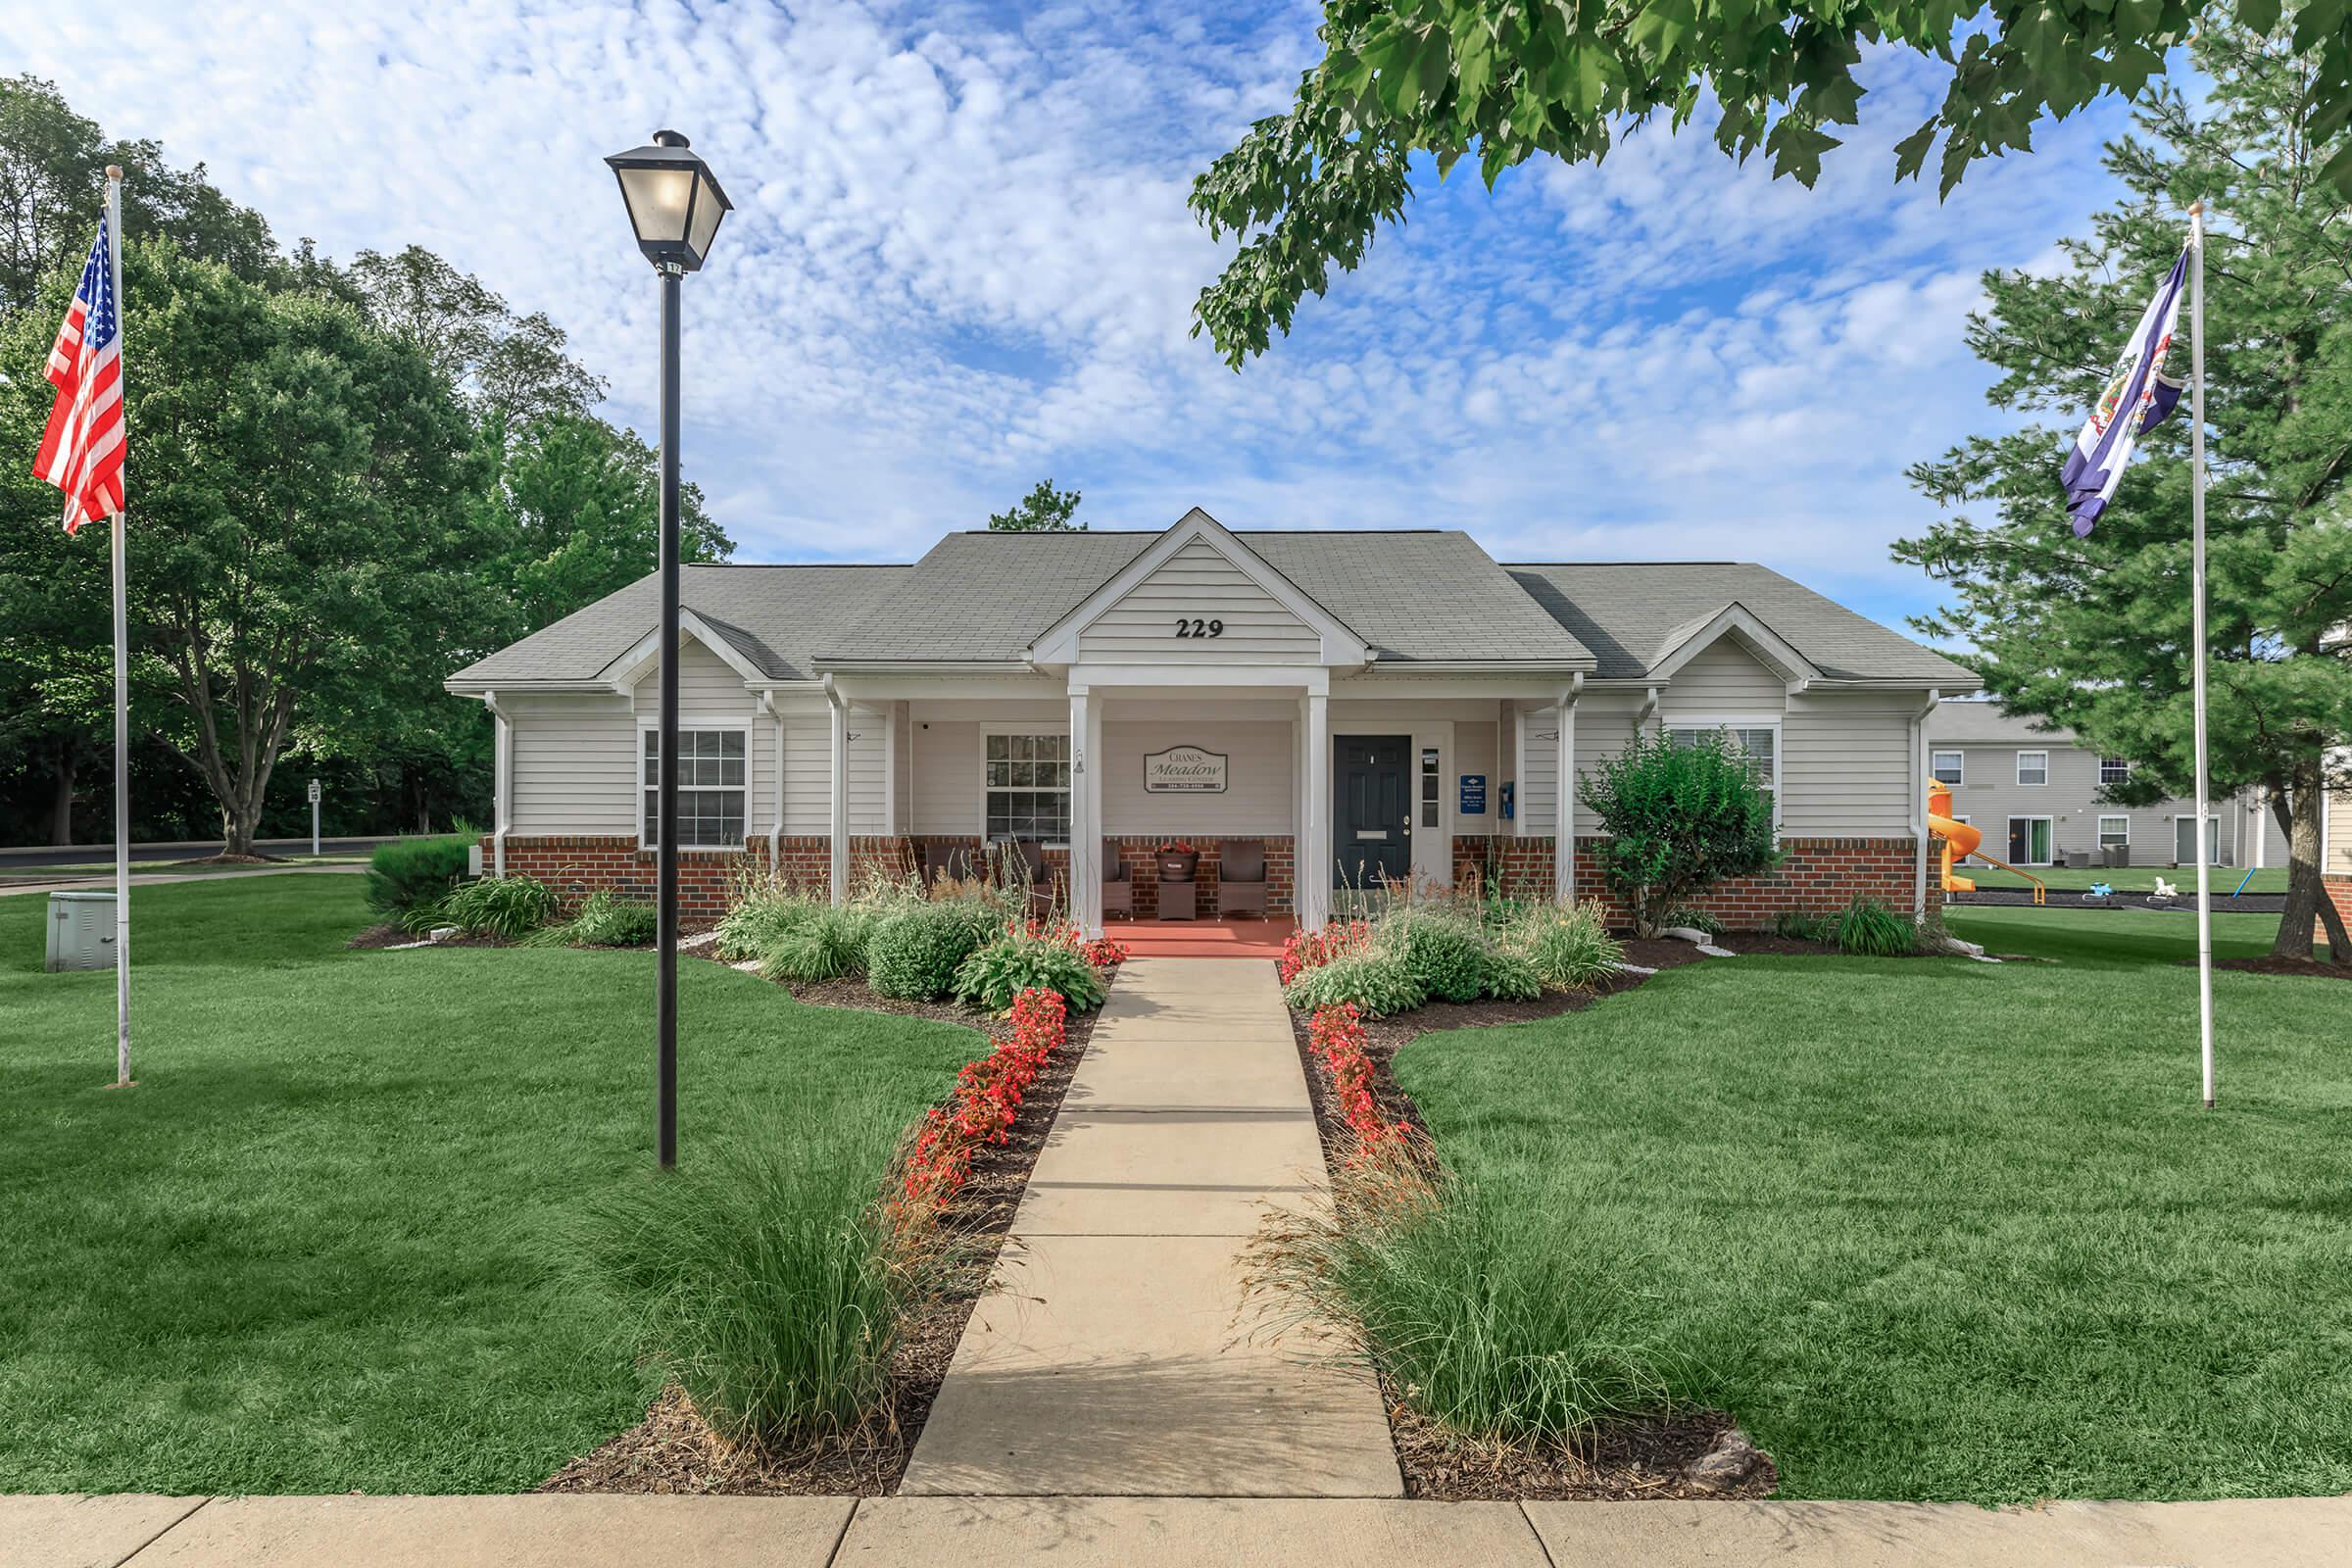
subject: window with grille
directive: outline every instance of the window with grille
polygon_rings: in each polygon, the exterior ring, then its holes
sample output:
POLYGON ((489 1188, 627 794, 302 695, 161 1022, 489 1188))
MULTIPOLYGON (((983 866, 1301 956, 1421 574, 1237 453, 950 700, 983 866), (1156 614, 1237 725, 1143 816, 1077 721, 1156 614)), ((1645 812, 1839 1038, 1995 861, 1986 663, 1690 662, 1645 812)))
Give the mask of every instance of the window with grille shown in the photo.
POLYGON ((2044 751, 2019 751, 2016 755, 2016 784, 2023 786, 2039 786, 2048 784, 2048 753, 2044 751))
POLYGON ((2130 777, 2131 763, 2126 758, 2102 757, 2099 761, 2098 782, 2102 785, 2111 785, 2125 782, 2130 777))
POLYGON ((1936 751, 1932 754, 1932 776, 1937 781, 1949 786, 1959 786, 1965 783, 1965 770, 1964 754, 1959 751, 1936 751))
POLYGON ((986 836, 991 840, 1029 839, 1057 844, 1068 842, 1070 826, 1070 739, 1067 735, 992 733, 985 738, 985 801, 986 836))
MULTIPOLYGON (((677 789, 678 848, 741 848, 746 841, 747 733, 742 729, 680 730, 677 789)), ((641 842, 646 848, 658 847, 660 760, 660 730, 649 728, 643 731, 641 842)))
POLYGON ((1672 743, 1680 747, 1694 746, 1702 738, 1720 733, 1728 734, 1737 751, 1746 759, 1751 779, 1774 798, 1776 821, 1778 814, 1777 778, 1777 756, 1779 732, 1777 726, 1746 726, 1729 724, 1717 726, 1669 725, 1666 732, 1672 743))
POLYGON ((2124 847, 2130 845, 2130 819, 2128 815, 2099 815, 2098 820, 2098 841, 2102 849, 2124 847))

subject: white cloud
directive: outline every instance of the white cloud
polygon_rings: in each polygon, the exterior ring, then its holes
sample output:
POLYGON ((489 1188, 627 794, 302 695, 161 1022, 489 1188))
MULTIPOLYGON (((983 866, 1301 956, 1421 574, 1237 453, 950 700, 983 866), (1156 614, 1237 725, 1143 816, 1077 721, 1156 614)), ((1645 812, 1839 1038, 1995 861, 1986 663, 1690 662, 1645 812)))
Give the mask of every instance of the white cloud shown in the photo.
POLYGON ((1278 111, 1313 50, 1314 7, 1291 4, 1247 17, 1070 3, 1018 16, 888 4, 650 6, 405 0, 337 15, 307 6, 219 12, 146 0, 92 15, 0 0, 8 53, 120 134, 153 135, 268 216, 281 236, 315 235, 332 255, 421 242, 568 328, 581 354, 613 381, 615 415, 645 428, 654 389, 654 283, 631 249, 603 156, 668 122, 694 135, 738 203, 709 271, 689 282, 686 466, 751 559, 901 557, 1003 505, 1046 472, 1088 491, 1088 514, 1103 522, 1161 524, 1198 501, 1235 524, 1442 523, 1471 527, 1500 555, 1758 557, 1883 610, 1924 599, 1923 585, 1885 563, 1885 541, 1928 516, 1900 470, 1990 418, 1959 334, 1985 266, 2047 265, 2053 241, 2111 196, 2094 152, 2107 111, 2048 130, 2036 155, 1980 169, 1951 203, 1890 179, 1890 144, 1929 112, 1933 74, 1898 55, 1873 59, 1864 126, 1810 192, 1726 161, 1702 134, 1644 127, 1595 169, 1526 168, 1487 196, 1469 171, 1425 190, 1405 229, 1382 234, 1363 272, 1301 308, 1298 334, 1237 377, 1189 335, 1191 302, 1221 257, 1183 207, 1191 176, 1257 116, 1278 111))

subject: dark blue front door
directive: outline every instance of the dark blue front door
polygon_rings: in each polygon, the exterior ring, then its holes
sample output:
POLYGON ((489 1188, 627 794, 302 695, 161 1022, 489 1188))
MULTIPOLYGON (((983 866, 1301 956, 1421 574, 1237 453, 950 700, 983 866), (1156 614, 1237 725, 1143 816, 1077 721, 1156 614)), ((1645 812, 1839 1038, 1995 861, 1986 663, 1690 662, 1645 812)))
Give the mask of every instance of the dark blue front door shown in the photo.
POLYGON ((1384 880, 1406 880, 1411 870, 1411 741, 1409 736, 1336 736, 1334 886, 1376 887, 1384 880))

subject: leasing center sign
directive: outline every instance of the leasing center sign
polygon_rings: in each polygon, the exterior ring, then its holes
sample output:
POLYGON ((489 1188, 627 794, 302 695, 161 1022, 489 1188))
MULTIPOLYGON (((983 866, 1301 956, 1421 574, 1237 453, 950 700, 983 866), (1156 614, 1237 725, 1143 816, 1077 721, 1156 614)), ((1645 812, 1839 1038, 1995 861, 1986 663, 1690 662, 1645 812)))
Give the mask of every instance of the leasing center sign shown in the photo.
POLYGON ((1147 793, 1223 793, 1227 787, 1227 757, 1193 746, 1178 746, 1144 758, 1144 785, 1147 793))

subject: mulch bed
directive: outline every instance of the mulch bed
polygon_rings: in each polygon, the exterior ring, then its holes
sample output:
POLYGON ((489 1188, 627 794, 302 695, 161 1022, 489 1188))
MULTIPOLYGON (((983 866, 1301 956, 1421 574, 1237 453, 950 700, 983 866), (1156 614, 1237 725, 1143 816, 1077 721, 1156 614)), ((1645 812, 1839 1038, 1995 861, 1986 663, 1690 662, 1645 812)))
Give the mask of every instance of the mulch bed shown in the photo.
MULTIPOLYGON (((2214 960, 2213 968, 2268 975, 2299 976, 2321 978, 2352 979, 2352 965, 2340 965, 2316 959, 2265 956, 2252 957, 2214 960)), ((2195 967, 2195 959, 2180 960, 2184 966, 2195 967)))
MULTIPOLYGON (((1557 1446, 1512 1446, 1469 1441, 1446 1431, 1410 1405, 1385 1368, 1375 1368, 1407 1496, 1437 1500, 1552 1500, 1736 1499, 1768 1496, 1779 1481, 1772 1458, 1752 1449, 1752 1464, 1731 1466, 1736 1479, 1702 1479, 1690 1471, 1720 1445, 1743 1446, 1732 1415, 1710 1409, 1608 1422, 1594 1433, 1585 1453, 1557 1446)), ((1442 1030, 1505 1025, 1579 1011, 1600 998, 1636 988, 1649 977, 1622 973, 1591 995, 1550 993, 1532 1003, 1432 1004, 1405 1015, 1364 1022, 1368 1054, 1376 1065, 1376 1093, 1385 1116, 1428 1133, 1422 1114, 1390 1070, 1396 1054, 1419 1035, 1442 1030)), ((1348 1153, 1346 1125, 1329 1080, 1309 1049, 1306 1014, 1293 1011, 1294 1030, 1326 1160, 1336 1166, 1348 1153)), ((1705 958, 1691 944, 1663 939, 1624 942, 1627 962, 1661 970, 1705 958)), ((1833 948, 1767 935, 1736 934, 1714 940, 1734 953, 1831 953, 1833 948)))
MULTIPOLYGON (((1070 1014, 1065 1044, 1025 1095, 1008 1142, 982 1150, 942 1223, 948 1238, 970 1252, 957 1284, 906 1325, 892 1364, 893 1386, 889 1426, 787 1455, 726 1449, 716 1442, 682 1392, 671 1387, 655 1402, 645 1421, 569 1463, 535 1490, 546 1493, 888 1495, 895 1492, 976 1302, 988 1284, 1029 1176, 1086 1048, 1099 1013, 1070 1014)), ((983 1030, 993 1041, 1009 1034, 1009 1022, 955 1004, 905 1003, 876 998, 860 982, 842 980, 798 988, 793 995, 806 1003, 958 1023, 983 1030)))

